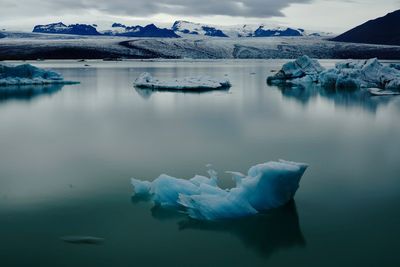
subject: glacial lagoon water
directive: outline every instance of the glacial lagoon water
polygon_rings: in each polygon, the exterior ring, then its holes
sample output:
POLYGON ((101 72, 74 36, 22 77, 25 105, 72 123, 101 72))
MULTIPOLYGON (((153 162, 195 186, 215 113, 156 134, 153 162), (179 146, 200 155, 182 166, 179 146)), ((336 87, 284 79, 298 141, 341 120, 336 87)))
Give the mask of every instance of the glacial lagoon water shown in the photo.
MULTIPOLYGON (((268 86, 265 78, 281 66, 284 60, 221 61, 139 61, 105 62, 47 61, 33 62, 36 66, 56 69, 69 80, 78 80, 81 84, 50 88, 47 94, 0 98, 0 266, 317 266, 399 266, 400 208, 400 97, 371 97, 365 94, 321 92, 312 87, 291 89, 268 86), (186 216, 169 210, 151 209, 153 204, 132 199, 131 177, 152 180, 162 173, 189 178, 196 174, 206 174, 206 165, 211 163, 220 176, 222 187, 234 184, 225 170, 246 172, 251 165, 280 158, 310 163, 294 201, 285 207, 256 217, 233 221, 208 223, 189 220, 186 216), (203 74, 229 78, 233 85, 230 90, 199 93, 162 92, 136 89, 132 85, 135 78, 144 70, 160 78, 203 74), (100 244, 74 244, 63 242, 64 236, 89 236, 105 238, 100 244)), ((324 60, 323 66, 333 66, 334 61, 324 60)))

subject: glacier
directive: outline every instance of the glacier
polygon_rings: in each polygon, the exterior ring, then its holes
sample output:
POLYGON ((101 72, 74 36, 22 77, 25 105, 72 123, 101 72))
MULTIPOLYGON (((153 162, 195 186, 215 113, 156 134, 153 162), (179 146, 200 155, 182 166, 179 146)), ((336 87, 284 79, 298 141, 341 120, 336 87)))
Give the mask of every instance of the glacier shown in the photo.
POLYGON ((400 59, 400 46, 382 46, 332 42, 323 38, 303 37, 279 37, 257 38, 218 38, 187 34, 184 38, 144 38, 102 35, 98 36, 91 36, 59 34, 24 33, 16 32, 6 32, 7 38, 0 38, 0 59, 6 60, 49 59, 92 59, 115 58, 138 59, 260 59, 295 59, 302 55, 307 55, 313 58, 323 58, 338 59, 378 57, 384 59, 400 59))
POLYGON ((134 81, 134 86, 140 88, 144 88, 158 90, 208 90, 225 89, 231 87, 229 80, 223 79, 219 80, 209 77, 205 76, 195 77, 187 77, 179 79, 168 79, 160 80, 153 77, 150 73, 144 72, 134 81))
MULTIPOLYGON (((35 85, 58 84, 73 84, 78 82, 69 81, 65 81, 62 75, 54 71, 42 69, 29 64, 16 65, 4 64, 0 64, 0 86, 5 86, 28 85, 35 85)), ((17 89, 18 91, 18 87, 12 87, 17 89)))
POLYGON ((306 164, 282 160, 255 165, 249 169, 247 175, 242 174, 238 172, 229 172, 235 181, 236 186, 229 189, 224 189, 218 186, 218 179, 217 174, 214 170, 209 170, 209 177, 197 175, 190 179, 180 179, 164 174, 162 174, 152 182, 132 178, 131 183, 134 189, 134 196, 143 199, 150 199, 154 202, 156 206, 167 207, 172 207, 184 211, 190 218, 201 220, 215 220, 239 218, 250 216, 260 213, 267 210, 280 207, 292 200, 299 186, 300 180, 309 165, 306 164))
POLYGON ((267 78, 268 84, 297 84, 316 83, 324 88, 338 90, 357 90, 361 88, 375 88, 386 91, 381 94, 376 90, 370 90, 371 94, 378 95, 389 95, 388 91, 400 91, 400 70, 396 64, 386 65, 382 64, 377 58, 373 58, 365 60, 347 60, 336 64, 334 68, 325 70, 317 60, 309 58, 305 54, 294 61, 284 64, 281 70, 274 75, 267 78))

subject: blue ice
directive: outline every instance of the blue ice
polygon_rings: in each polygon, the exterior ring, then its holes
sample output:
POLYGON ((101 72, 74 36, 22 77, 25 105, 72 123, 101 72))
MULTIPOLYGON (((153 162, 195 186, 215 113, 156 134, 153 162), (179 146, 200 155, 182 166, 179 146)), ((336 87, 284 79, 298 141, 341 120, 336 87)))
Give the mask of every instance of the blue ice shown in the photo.
POLYGON ((238 172, 229 172, 236 183, 235 187, 228 189, 223 189, 218 186, 218 179, 217 174, 214 170, 209 170, 210 177, 196 175, 191 179, 180 179, 164 174, 161 175, 152 182, 139 180, 132 178, 131 181, 134 188, 134 195, 144 197, 150 197, 156 205, 173 207, 184 210, 191 218, 202 220, 214 220, 238 218, 257 214, 264 211, 282 206, 289 202, 294 196, 299 186, 300 180, 308 166, 307 164, 280 160, 256 165, 249 169, 247 175, 242 174, 238 172))

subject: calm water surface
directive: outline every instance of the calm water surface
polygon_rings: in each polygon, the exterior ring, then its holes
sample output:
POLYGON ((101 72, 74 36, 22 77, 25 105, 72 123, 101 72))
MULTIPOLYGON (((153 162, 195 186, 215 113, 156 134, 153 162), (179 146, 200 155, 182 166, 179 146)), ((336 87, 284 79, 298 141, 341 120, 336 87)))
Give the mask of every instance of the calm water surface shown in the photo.
MULTIPOLYGON (((400 266, 400 97, 371 97, 356 93, 319 92, 313 88, 288 89, 268 86, 264 80, 285 61, 235 61, 91 62, 55 61, 33 62, 38 66, 57 69, 66 79, 81 81, 79 85, 50 88, 48 94, 0 99, 0 266, 395 266, 400 266), (246 172, 251 165, 280 158, 310 163, 310 167, 305 174, 294 202, 283 208, 249 219, 218 223, 199 223, 171 211, 151 209, 152 204, 131 199, 130 177, 152 180, 162 173, 184 178, 206 173, 206 164, 211 163, 220 174, 222 187, 233 185, 225 170, 246 172), (145 70, 159 77, 178 77, 204 74, 229 78, 234 86, 228 91, 197 93, 154 92, 136 89, 132 86, 134 79, 145 70), (91 235, 105 238, 105 243, 97 245, 77 245, 65 243, 59 238, 67 235, 91 235)), ((323 61, 324 66, 332 66, 334 61, 323 61)))

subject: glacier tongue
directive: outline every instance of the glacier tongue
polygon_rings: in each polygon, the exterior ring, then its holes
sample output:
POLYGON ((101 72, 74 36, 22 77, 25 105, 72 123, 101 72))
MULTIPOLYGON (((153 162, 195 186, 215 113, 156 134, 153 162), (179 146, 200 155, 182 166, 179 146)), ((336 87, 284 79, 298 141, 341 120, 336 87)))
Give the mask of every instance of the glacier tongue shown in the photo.
POLYGON ((135 196, 142 197, 148 196, 154 201, 156 205, 165 206, 170 206, 182 209, 192 218, 202 220, 212 220, 236 218, 253 215, 266 210, 279 207, 290 201, 294 196, 299 186, 300 180, 308 166, 307 164, 285 161, 281 160, 276 162, 273 161, 251 167, 246 175, 235 172, 231 172, 236 182, 236 186, 227 190, 220 188, 217 184, 217 177, 212 175, 211 178, 200 176, 196 176, 190 180, 180 179, 163 174, 152 182, 139 180, 132 178, 131 181, 134 188, 135 196))

